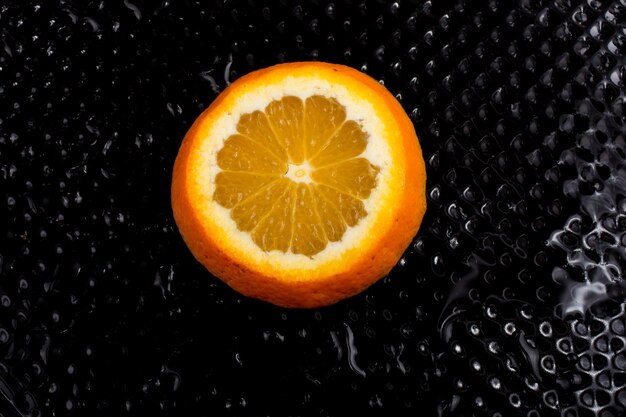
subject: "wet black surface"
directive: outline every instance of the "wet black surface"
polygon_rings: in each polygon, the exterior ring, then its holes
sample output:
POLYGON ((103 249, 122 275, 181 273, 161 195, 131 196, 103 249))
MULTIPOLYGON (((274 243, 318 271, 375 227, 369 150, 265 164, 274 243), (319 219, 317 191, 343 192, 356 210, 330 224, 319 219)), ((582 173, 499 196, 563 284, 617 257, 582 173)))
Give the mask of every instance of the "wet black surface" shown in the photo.
POLYGON ((24 2, 5 0, 0 9, 0 416, 341 416, 345 415, 540 416, 620 416, 626 412, 626 351, 623 273, 626 255, 626 2, 568 0, 371 2, 353 1, 208 2, 176 1, 24 2), (231 80, 260 67, 297 60, 320 60, 351 65, 380 80, 397 96, 414 122, 427 160, 429 209, 419 234, 391 275, 357 297, 322 310, 289 311, 239 296, 196 264, 174 226, 169 201, 170 172, 182 137, 194 119, 231 80))

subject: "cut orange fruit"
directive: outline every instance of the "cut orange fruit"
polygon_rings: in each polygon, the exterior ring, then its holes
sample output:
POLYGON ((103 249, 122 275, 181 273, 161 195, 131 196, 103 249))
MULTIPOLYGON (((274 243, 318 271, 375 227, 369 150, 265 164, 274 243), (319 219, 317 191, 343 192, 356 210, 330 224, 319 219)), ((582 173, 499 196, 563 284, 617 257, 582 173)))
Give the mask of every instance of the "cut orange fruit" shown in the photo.
POLYGON ((209 271, 243 294, 286 307, 315 307, 331 304, 361 291, 388 273, 396 263, 417 232, 425 210, 425 167, 414 128, 400 105, 386 89, 370 77, 345 66, 312 62, 281 64, 248 74, 229 86, 195 122, 184 139, 175 163, 172 186, 172 203, 174 216, 183 238, 193 254, 209 271))

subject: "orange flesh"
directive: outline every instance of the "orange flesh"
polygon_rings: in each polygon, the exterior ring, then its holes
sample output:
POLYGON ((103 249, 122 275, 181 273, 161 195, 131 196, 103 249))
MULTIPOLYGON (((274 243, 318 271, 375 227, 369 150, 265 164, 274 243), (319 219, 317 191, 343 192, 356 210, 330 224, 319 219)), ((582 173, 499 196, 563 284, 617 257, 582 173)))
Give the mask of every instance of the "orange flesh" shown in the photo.
POLYGON ((228 209, 239 230, 250 233, 254 242, 265 251, 277 250, 312 256, 322 251, 329 243, 341 240, 347 228, 355 226, 367 213, 361 200, 368 198, 375 186, 379 168, 360 156, 366 150, 368 136, 357 122, 346 119, 346 108, 332 98, 314 95, 303 101, 297 97, 289 96, 271 102, 264 111, 256 111, 242 115, 237 125, 238 133, 227 138, 217 156, 218 165, 222 171, 216 176, 216 187, 213 197, 220 205, 228 209), (299 166, 306 162, 311 166, 310 181, 306 181, 307 171, 301 167, 294 170, 295 177, 304 181, 297 183, 285 177, 291 165, 299 166))

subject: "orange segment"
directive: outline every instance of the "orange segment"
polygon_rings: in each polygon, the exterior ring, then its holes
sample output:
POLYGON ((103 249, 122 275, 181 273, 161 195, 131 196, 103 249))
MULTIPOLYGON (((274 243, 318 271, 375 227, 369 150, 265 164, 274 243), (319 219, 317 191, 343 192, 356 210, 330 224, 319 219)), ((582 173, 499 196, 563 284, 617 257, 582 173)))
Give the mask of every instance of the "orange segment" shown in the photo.
POLYGON ((335 188, 344 193, 349 194, 361 199, 365 199, 369 197, 371 190, 376 186, 376 179, 379 169, 372 164, 365 158, 355 158, 332 165, 320 168, 314 171, 311 175, 312 179, 319 183, 335 188))
POLYGON ((314 157, 310 159, 310 164, 315 167, 320 167, 349 159, 360 155, 367 148, 367 133, 365 133, 357 122, 348 119, 330 139, 328 144, 314 157))
POLYGON ((236 171, 241 171, 271 174, 284 174, 288 169, 287 163, 280 160, 266 148, 260 145, 251 139, 241 135, 231 135, 224 143, 224 145, 217 155, 218 166, 223 170, 236 171))
POLYGON ((375 80, 353 69, 339 65, 312 62, 282 64, 248 74, 230 85, 195 122, 184 139, 175 162, 172 184, 172 208, 179 230, 194 256, 212 273, 243 294, 288 307, 316 307, 331 304, 361 291, 388 273, 417 232, 425 210, 425 169, 418 141, 409 118, 394 97, 375 80))
POLYGON ((333 188, 322 185, 317 185, 316 189, 320 195, 327 199, 335 208, 337 208, 345 222, 350 226, 355 226, 359 221, 361 219, 367 215, 364 205, 362 201, 350 195, 342 193, 333 188))
POLYGON ((346 118, 346 112, 345 107, 338 103, 336 99, 326 97, 319 95, 314 95, 306 99, 305 104, 304 126, 305 150, 305 154, 307 158, 312 158, 322 149, 326 146, 332 134, 339 128, 346 118))
MULTIPOLYGON (((321 221, 327 239, 332 242, 340 241, 344 234, 347 228, 346 223, 341 213, 319 190, 315 185, 311 185, 310 189, 313 195, 313 200, 315 201, 317 212, 321 221)), ((352 226, 356 224, 355 222, 352 226)))
POLYGON ((303 131, 304 105, 301 99, 293 96, 288 96, 278 100, 274 100, 266 107, 265 112, 272 128, 278 138, 284 147, 291 163, 294 164, 301 164, 304 160, 304 135, 303 131))
POLYGON ((237 130, 242 134, 250 138, 259 144, 262 145, 271 151, 281 161, 287 162, 287 156, 285 148, 281 142, 276 137, 265 114, 260 111, 255 111, 253 112, 242 115, 237 126, 237 130))
POLYGON ((292 235, 293 213, 293 201, 295 198, 295 184, 291 183, 287 185, 287 190, 281 197, 277 199, 268 215, 259 222, 252 232, 252 236, 255 243, 265 251, 279 250, 285 252, 289 249, 292 235))
POLYGON ((260 175, 255 173, 226 171, 218 173, 215 180, 216 188, 214 194, 215 201, 225 208, 231 208, 238 204, 243 200, 256 192, 264 186, 277 179, 279 177, 267 175, 260 175))
POLYGON ((290 183, 288 179, 281 178, 272 182, 255 193, 234 207, 231 212, 231 217, 236 223, 240 231, 250 231, 269 213, 278 199, 288 191, 290 183))
POLYGON ((293 253, 309 256, 315 255, 327 246, 327 240, 317 213, 315 211, 315 201, 307 185, 303 184, 297 184, 296 195, 293 214, 293 222, 294 228, 291 243, 291 249, 293 253))

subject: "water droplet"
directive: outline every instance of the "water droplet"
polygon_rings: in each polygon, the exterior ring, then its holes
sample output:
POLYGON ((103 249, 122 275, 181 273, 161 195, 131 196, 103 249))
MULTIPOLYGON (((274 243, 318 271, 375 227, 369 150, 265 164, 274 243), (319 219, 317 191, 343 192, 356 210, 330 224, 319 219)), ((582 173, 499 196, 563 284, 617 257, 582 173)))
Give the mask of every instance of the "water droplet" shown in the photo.
POLYGON ((489 382, 493 389, 498 390, 502 389, 501 388, 501 384, 500 380, 496 377, 492 377, 489 382))

